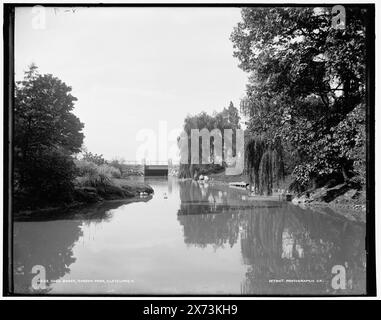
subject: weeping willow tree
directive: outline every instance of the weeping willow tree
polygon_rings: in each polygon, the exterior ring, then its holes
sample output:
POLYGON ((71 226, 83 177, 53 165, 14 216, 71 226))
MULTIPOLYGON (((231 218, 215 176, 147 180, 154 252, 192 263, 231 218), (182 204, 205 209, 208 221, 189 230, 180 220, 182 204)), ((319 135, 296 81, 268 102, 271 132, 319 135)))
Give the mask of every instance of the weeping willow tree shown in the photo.
POLYGON ((272 143, 269 142, 261 136, 257 135, 248 138, 245 148, 245 153, 246 157, 245 162, 245 169, 251 183, 254 185, 254 193, 271 195, 274 182, 279 186, 279 182, 284 179, 284 171, 283 150, 279 141, 272 143))

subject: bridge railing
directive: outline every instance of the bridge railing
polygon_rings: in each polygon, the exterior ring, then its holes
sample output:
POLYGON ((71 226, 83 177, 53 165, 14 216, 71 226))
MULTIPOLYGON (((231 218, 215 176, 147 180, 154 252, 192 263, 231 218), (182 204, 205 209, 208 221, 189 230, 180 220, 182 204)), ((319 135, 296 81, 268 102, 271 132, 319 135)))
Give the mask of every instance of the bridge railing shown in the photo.
POLYGON ((139 163, 139 161, 131 160, 125 160, 123 163, 123 164, 128 165, 141 165, 144 164, 140 161, 139 163))
POLYGON ((147 161, 143 164, 148 165, 167 165, 170 163, 167 161, 147 161))
POLYGON ((138 161, 134 160, 125 160, 123 163, 123 164, 128 165, 165 165, 171 166, 170 167, 174 165, 170 160, 165 161, 147 160, 138 161))

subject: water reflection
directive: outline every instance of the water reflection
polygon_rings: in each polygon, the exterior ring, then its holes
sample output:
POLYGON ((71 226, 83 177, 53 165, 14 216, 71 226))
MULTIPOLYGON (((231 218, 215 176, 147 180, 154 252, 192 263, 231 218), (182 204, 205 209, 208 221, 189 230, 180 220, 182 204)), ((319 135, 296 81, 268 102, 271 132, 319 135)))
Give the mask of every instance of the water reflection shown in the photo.
POLYGON ((200 247, 205 247, 210 244, 217 248, 228 244, 233 247, 239 240, 243 262, 249 267, 241 287, 242 294, 356 294, 365 293, 365 226, 348 221, 336 215, 327 215, 280 202, 272 205, 252 202, 250 206, 241 203, 237 210, 228 211, 230 202, 237 209, 237 199, 240 199, 239 192, 223 191, 224 187, 210 188, 192 182, 182 182, 180 186, 181 205, 178 214, 178 219, 183 228, 185 243, 200 247), (331 268, 336 265, 346 266, 346 290, 333 290, 331 283, 333 276, 331 268))
POLYGON ((31 293, 36 291, 31 287, 32 279, 35 275, 31 273, 34 266, 39 265, 43 266, 46 271, 46 288, 39 293, 45 293, 49 292, 51 283, 62 277, 70 271, 70 265, 76 261, 72 251, 74 243, 82 236, 81 221, 67 220, 58 224, 54 221, 40 222, 28 222, 15 224, 14 233, 14 291, 17 293, 31 293), (29 241, 21 241, 27 237, 29 241), (44 232, 41 232, 43 227, 44 232))
MULTIPOLYGON (((36 215, 30 216, 18 217, 14 226, 13 277, 14 289, 14 293, 49 293, 57 280, 63 277, 70 272, 70 266, 77 261, 73 253, 73 248, 83 235, 83 228, 87 227, 91 224, 97 224, 110 221, 111 220, 115 209, 129 204, 132 200, 117 200, 94 204, 81 209, 46 213, 42 212, 36 215), (46 281, 44 289, 37 289, 31 287, 32 279, 37 274, 32 272, 33 266, 44 266, 46 273, 46 281)), ((147 197, 134 201, 145 202, 149 201, 153 197, 147 197)))
POLYGON ((192 181, 149 179, 148 183, 153 186, 155 193, 153 197, 139 199, 141 203, 129 203, 130 201, 111 201, 71 211, 21 217, 14 223, 14 287, 16 293, 37 293, 31 289, 32 269, 34 265, 44 265, 49 286, 40 293, 114 294, 201 294, 358 294, 365 293, 365 226, 347 220, 329 210, 317 212, 277 201, 254 201, 247 198, 244 191, 233 189, 217 184, 202 184, 192 181), (343 265, 346 269, 346 290, 334 290, 331 285, 333 265, 343 265), (61 284, 54 281, 75 279, 133 280, 133 283, 89 283, 85 285, 61 284))

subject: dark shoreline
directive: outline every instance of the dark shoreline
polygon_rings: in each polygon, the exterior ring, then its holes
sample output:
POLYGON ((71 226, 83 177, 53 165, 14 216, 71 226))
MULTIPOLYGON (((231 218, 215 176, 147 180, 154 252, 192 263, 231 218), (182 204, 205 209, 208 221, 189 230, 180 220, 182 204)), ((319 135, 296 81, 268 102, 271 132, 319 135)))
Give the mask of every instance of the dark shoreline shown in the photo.
POLYGON ((95 209, 99 209, 105 207, 112 209, 120 206, 121 205, 133 203, 138 202, 146 202, 152 199, 152 195, 143 197, 137 196, 131 198, 127 198, 110 200, 102 200, 98 202, 94 203, 78 202, 74 202, 71 204, 63 206, 51 207, 33 210, 26 210, 13 213, 13 222, 32 221, 47 221, 65 219, 81 219, 81 218, 85 219, 102 218, 101 216, 88 215, 88 213, 95 209))
POLYGON ((95 187, 77 186, 74 191, 73 200, 71 203, 53 205, 32 209, 27 209, 15 211, 12 216, 14 221, 20 221, 42 219, 44 220, 53 218, 65 218, 69 217, 79 210, 101 206, 105 203, 128 203, 146 201, 150 200, 154 191, 152 187, 148 184, 126 179, 113 179, 113 185, 106 185, 95 187))

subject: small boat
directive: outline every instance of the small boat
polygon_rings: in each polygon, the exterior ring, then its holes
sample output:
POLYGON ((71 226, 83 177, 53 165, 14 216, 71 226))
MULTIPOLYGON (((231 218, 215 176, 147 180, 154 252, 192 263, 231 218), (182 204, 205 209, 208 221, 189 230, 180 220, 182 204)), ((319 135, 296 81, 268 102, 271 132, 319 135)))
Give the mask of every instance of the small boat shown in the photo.
POLYGON ((235 187, 244 188, 246 189, 250 184, 246 182, 242 181, 243 182, 230 182, 229 185, 231 187, 235 187))

